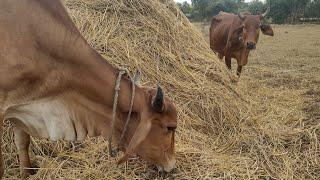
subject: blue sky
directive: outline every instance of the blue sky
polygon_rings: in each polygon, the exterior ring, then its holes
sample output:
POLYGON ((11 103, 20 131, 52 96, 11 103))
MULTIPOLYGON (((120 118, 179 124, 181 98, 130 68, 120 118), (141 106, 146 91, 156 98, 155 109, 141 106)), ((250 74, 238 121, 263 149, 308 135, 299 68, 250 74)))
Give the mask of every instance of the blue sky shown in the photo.
MULTIPOLYGON (((177 2, 182 2, 186 1, 191 4, 191 0, 174 0, 177 2)), ((244 0, 247 2, 253 1, 251 0, 244 0)))

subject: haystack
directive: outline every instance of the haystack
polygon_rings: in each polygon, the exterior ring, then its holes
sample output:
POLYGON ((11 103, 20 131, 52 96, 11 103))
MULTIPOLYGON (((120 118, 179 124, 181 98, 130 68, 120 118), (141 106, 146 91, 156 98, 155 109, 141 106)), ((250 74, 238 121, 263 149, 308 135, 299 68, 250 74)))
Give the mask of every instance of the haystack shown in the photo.
MULTIPOLYGON (((210 49, 204 38, 177 8, 172 0, 66 0, 65 3, 75 23, 92 47, 104 56, 108 62, 118 67, 125 67, 133 72, 137 67, 142 69, 142 85, 151 86, 159 84, 164 88, 166 95, 170 97, 177 106, 179 111, 179 119, 176 146, 178 170, 167 176, 181 178, 218 177, 224 168, 228 168, 228 164, 223 164, 233 158, 224 154, 235 142, 237 138, 239 121, 245 116, 245 104, 232 85, 232 77, 226 69, 224 64, 220 62, 210 49), (218 163, 220 168, 214 168, 218 163)), ((121 178, 151 178, 158 177, 157 172, 147 168, 144 164, 137 160, 131 160, 127 165, 116 167, 114 159, 108 157, 106 144, 103 139, 89 139, 84 143, 72 145, 65 142, 50 143, 43 140, 32 140, 32 157, 40 168, 34 177, 42 179, 46 177, 71 179, 76 178, 92 179, 121 178)), ((15 155, 16 151, 12 139, 12 134, 9 129, 5 134, 5 155, 8 178, 18 177, 18 161, 15 155)))

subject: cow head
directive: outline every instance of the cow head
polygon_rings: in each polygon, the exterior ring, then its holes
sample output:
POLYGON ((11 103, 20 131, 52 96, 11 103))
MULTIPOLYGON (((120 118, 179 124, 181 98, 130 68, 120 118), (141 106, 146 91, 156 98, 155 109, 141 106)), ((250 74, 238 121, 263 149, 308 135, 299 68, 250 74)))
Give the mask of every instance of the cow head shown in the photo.
POLYGON ((177 126, 177 112, 175 107, 166 97, 165 99, 163 91, 160 86, 156 89, 146 89, 145 91, 147 103, 143 109, 143 111, 140 116, 140 122, 135 131, 126 150, 125 155, 120 159, 118 163, 122 163, 128 160, 128 159, 132 154, 136 154, 146 161, 151 164, 157 165, 159 169, 168 172, 172 170, 175 166, 174 147, 174 133, 177 126))
POLYGON ((241 25, 236 30, 240 36, 239 39, 243 41, 244 43, 244 47, 248 50, 254 50, 258 41, 259 37, 260 30, 261 30, 263 34, 271 36, 275 35, 274 34, 272 29, 271 26, 261 24, 261 20, 268 14, 269 10, 269 8, 265 13, 258 15, 251 15, 250 13, 238 14, 239 17, 241 21, 241 25))

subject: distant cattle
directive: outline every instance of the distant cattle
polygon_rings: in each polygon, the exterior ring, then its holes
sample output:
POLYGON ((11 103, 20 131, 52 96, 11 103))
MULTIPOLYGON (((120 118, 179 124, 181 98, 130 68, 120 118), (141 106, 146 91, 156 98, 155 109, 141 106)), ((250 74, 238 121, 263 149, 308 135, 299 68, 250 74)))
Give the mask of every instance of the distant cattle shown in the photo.
MULTIPOLYGON (((31 168, 28 150, 30 142, 30 135, 41 138, 47 138, 54 141, 62 139, 73 141, 81 141, 88 137, 99 136, 109 137, 110 132, 114 132, 115 142, 119 143, 121 135, 125 132, 121 146, 125 153, 123 157, 117 162, 121 163, 127 161, 130 156, 136 154, 148 162, 156 165, 166 171, 171 171, 175 165, 174 148, 174 132, 177 126, 177 115, 176 108, 170 100, 164 97, 164 93, 160 87, 156 89, 136 86, 132 109, 130 103, 133 85, 129 77, 125 76, 117 81, 119 71, 111 65, 90 46, 81 35, 59 0, 0 0, 0 7, 0 135, 3 131, 2 126, 5 119, 11 121, 14 127, 15 142, 19 156, 21 177, 25 178, 31 174, 31 168), (112 122, 115 90, 116 82, 120 82, 120 87, 116 117, 113 131, 111 126, 112 122), (130 109, 132 110, 131 120, 128 125, 128 129, 124 131, 127 115, 130 109)), ((0 148, 0 177, 3 176, 4 169, 0 148)))
POLYGON ((212 50, 218 54, 220 59, 224 59, 222 58, 225 57, 225 62, 228 68, 231 69, 231 58, 236 58, 238 66, 237 71, 237 75, 240 76, 243 66, 247 64, 248 60, 248 56, 250 51, 255 49, 259 38, 260 29, 264 35, 274 36, 272 28, 268 25, 261 24, 261 20, 267 15, 268 11, 263 14, 259 15, 253 15, 247 12, 242 14, 237 15, 229 13, 221 12, 217 15, 212 18, 210 29, 210 46, 212 50))

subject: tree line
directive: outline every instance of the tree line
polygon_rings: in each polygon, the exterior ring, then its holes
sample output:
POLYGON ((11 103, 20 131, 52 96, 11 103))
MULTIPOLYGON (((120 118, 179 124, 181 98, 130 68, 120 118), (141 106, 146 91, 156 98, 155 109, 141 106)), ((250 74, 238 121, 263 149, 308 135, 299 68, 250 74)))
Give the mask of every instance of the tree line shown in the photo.
POLYGON ((263 12, 270 7, 270 12, 268 16, 269 20, 274 23, 280 24, 287 23, 294 23, 299 22, 305 20, 313 20, 319 22, 320 14, 320 0, 267 0, 263 2, 258 0, 254 0, 248 3, 243 0, 192 0, 191 5, 186 2, 177 4, 184 14, 190 19, 196 21, 203 21, 210 20, 213 16, 218 14, 221 11, 235 13, 235 14, 241 12, 248 11, 253 14, 257 14, 263 12))

